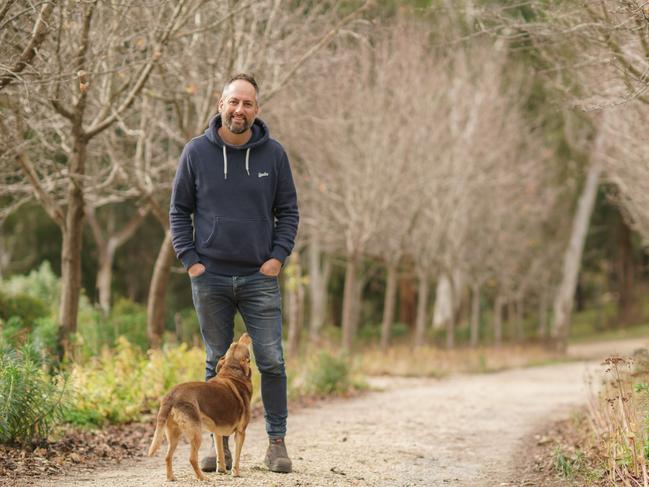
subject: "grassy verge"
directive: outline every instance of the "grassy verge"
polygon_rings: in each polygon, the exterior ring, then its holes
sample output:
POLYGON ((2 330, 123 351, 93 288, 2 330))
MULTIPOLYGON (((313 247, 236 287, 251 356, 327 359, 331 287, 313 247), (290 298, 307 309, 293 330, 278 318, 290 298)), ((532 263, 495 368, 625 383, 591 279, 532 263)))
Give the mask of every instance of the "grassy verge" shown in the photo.
MULTIPOLYGON (((118 339, 114 348, 104 347, 99 355, 87 360, 69 363, 60 371, 54 372, 29 344, 18 350, 7 348, 0 356, 0 443, 38 443, 48 438, 53 430, 64 425, 72 425, 89 428, 137 421, 148 418, 158 410, 160 398, 174 385, 183 382, 204 380, 204 350, 198 347, 189 347, 185 344, 167 346, 160 350, 145 351, 122 337, 118 339)), ((345 394, 365 387, 361 377, 355 373, 352 361, 345 356, 322 351, 288 362, 289 398, 296 399, 311 396, 325 396, 345 394)), ((253 370, 253 408, 260 403, 260 376, 257 370, 253 370)))
MULTIPOLYGON (((542 459, 534 468, 538 481, 546 479, 542 485, 550 485, 548 478, 559 485, 622 486, 649 486, 649 369, 649 350, 636 351, 634 358, 610 357, 603 362, 604 372, 602 383, 594 385, 597 392, 592 392, 587 408, 574 414, 572 418, 557 424, 543 427, 549 432, 543 434, 542 451, 535 456, 542 459)), ((533 451, 533 444, 525 450, 533 451)))
POLYGON ((485 373, 494 372, 510 368, 543 365, 569 360, 539 345, 509 345, 498 348, 494 347, 462 348, 451 350, 442 349, 428 346, 416 348, 406 345, 395 345, 385 351, 374 347, 365 349, 359 356, 359 370, 366 375, 386 375, 414 377, 418 376, 427 377, 440 377, 453 373, 485 373))

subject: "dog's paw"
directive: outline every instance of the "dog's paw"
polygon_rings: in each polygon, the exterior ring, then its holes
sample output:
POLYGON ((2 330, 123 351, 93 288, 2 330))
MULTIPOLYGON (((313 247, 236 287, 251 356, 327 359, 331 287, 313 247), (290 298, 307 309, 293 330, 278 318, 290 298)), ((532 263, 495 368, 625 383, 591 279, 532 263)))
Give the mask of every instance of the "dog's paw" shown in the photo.
POLYGON ((168 481, 172 482, 177 480, 175 476, 171 476, 169 477, 168 475, 167 480, 168 481))
POLYGON ((232 476, 235 477, 240 477, 240 473, 238 469, 234 469, 233 467, 232 472, 232 476))

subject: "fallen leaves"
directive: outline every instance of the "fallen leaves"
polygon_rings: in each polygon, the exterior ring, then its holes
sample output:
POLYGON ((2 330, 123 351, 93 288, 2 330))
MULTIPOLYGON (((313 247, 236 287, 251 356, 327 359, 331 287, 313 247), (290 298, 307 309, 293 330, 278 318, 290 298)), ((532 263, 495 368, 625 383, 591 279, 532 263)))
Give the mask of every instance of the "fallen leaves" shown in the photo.
POLYGON ((144 456, 153 434, 153 422, 106 426, 98 430, 68 429, 61 432, 58 439, 30 447, 0 445, 0 478, 9 479, 16 479, 47 475, 57 475, 72 469, 81 470, 90 470, 102 465, 119 463, 124 459, 144 456))

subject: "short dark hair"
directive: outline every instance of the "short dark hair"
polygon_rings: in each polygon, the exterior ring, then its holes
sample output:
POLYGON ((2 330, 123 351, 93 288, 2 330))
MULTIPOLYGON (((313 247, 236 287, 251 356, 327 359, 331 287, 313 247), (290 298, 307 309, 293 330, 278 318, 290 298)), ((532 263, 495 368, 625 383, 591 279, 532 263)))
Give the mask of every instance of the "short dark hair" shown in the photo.
POLYGON ((243 80, 249 82, 255 89, 257 97, 259 94, 259 88, 255 78, 251 75, 244 73, 239 73, 235 75, 226 83, 225 88, 226 88, 236 80, 243 80))

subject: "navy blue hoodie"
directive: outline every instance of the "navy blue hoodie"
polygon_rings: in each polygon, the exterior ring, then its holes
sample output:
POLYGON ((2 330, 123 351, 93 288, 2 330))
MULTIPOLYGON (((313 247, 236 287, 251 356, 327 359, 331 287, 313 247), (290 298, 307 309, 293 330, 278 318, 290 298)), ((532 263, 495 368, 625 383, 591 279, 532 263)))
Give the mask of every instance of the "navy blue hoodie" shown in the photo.
POLYGON ((242 146, 227 145, 219 136, 218 130, 222 123, 219 114, 210 121, 207 131, 187 143, 182 153, 173 184, 170 208, 170 224, 174 250, 186 269, 199 262, 206 266, 208 272, 228 276, 253 274, 268 259, 275 258, 283 262, 293 249, 299 219, 296 192, 287 155, 281 145, 270 137, 266 124, 258 118, 253 122, 251 139, 242 146))

